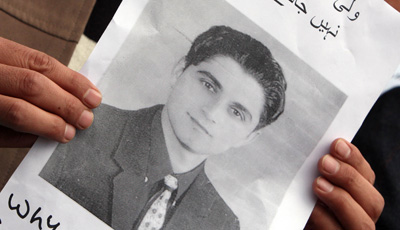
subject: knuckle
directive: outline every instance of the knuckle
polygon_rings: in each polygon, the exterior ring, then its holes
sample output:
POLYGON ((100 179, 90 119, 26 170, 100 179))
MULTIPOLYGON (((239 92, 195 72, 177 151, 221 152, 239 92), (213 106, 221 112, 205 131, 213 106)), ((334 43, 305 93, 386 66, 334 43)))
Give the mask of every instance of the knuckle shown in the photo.
POLYGON ((360 224, 359 222, 359 228, 357 229, 364 230, 375 230, 375 224, 371 221, 364 220, 364 222, 363 220, 360 224))
POLYGON ((343 175, 342 179, 343 187, 348 187, 359 183, 360 177, 356 170, 354 168, 348 167, 343 167, 342 170, 342 175, 343 175))
POLYGON ((368 180, 372 185, 373 185, 375 181, 376 177, 376 175, 374 171, 372 169, 369 177, 368 180))
POLYGON ((64 105, 61 112, 64 119, 70 122, 74 121, 78 119, 78 114, 77 114, 80 110, 79 108, 78 110, 78 105, 76 100, 73 99, 75 98, 66 98, 64 102, 64 105))
POLYGON ((53 59, 51 57, 46 54, 45 54, 41 52, 36 51, 32 52, 29 52, 28 57, 28 62, 29 68, 39 71, 43 72, 46 71, 50 71, 53 69, 54 65, 53 59))
POLYGON ((25 71, 25 74, 22 76, 21 81, 19 87, 20 92, 25 96, 31 97, 36 96, 42 93, 43 88, 43 84, 42 77, 38 74, 32 71, 25 71))
POLYGON ((24 102, 21 100, 17 100, 11 104, 6 113, 5 119, 7 123, 15 129, 15 130, 20 131, 25 119, 24 110, 24 102))
POLYGON ((359 167, 361 166, 366 162, 362 155, 359 151, 354 151, 354 149, 352 152, 353 156, 353 162, 354 166, 359 167))
POLYGON ((82 82, 81 81, 82 77, 81 79, 80 76, 76 74, 71 74, 70 77, 70 85, 75 86, 80 86, 82 82))
POLYGON ((71 92, 77 92, 75 93, 79 98, 83 97, 83 95, 86 91, 89 86, 88 85, 88 81, 86 77, 77 73, 73 73, 69 75, 67 85, 68 83, 69 89, 70 87, 73 91, 71 92))
POLYGON ((370 213, 369 211, 369 215, 374 222, 376 222, 380 216, 383 210, 385 203, 384 199, 379 193, 379 195, 375 197, 374 201, 371 203, 372 207, 370 213))
POLYGON ((44 136, 45 136, 57 139, 57 140, 61 140, 63 138, 65 129, 65 123, 60 121, 56 119, 52 120, 54 121, 48 123, 48 127, 45 131, 44 136))
POLYGON ((76 111, 76 106, 74 100, 68 99, 66 100, 65 109, 65 114, 68 118, 69 117, 73 116, 75 111, 76 111))
POLYGON ((336 194, 338 195, 333 198, 333 201, 336 207, 347 207, 349 205, 350 201, 349 197, 342 194, 336 194))

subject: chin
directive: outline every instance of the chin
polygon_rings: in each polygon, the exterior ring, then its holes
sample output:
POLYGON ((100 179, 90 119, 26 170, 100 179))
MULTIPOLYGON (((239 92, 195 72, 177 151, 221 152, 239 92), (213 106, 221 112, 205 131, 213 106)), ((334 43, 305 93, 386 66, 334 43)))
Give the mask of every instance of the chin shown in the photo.
POLYGON ((193 153, 199 155, 209 156, 212 155, 217 155, 222 153, 227 151, 221 148, 209 148, 213 146, 210 146, 209 143, 203 144, 195 144, 191 143, 193 144, 185 144, 188 150, 193 153))
POLYGON ((178 140, 183 148, 194 154, 199 155, 216 155, 224 152, 228 149, 220 143, 216 143, 213 139, 209 137, 205 134, 200 131, 195 131, 186 129, 186 128, 181 126, 177 129, 175 133, 178 140))

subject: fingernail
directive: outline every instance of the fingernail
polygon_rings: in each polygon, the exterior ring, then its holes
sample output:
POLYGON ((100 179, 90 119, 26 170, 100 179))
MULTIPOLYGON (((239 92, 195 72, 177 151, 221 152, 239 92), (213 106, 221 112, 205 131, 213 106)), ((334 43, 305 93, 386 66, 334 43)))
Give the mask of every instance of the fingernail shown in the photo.
POLYGON ((94 116, 92 112, 87 110, 84 110, 81 115, 78 121, 78 124, 79 128, 83 129, 87 128, 92 124, 94 116))
POLYGON ((334 186, 329 182, 325 179, 321 177, 320 177, 318 178, 317 179, 317 184, 318 188, 325 192, 331 192, 333 190, 334 186))
POLYGON ((64 134, 64 138, 68 140, 69 141, 73 139, 75 135, 76 131, 74 127, 72 125, 68 124, 66 124, 65 132, 64 134))
POLYGON ((348 145, 347 143, 346 143, 342 140, 338 140, 335 147, 335 150, 343 159, 347 159, 349 157, 351 150, 348 145))
POLYGON ((98 92, 92 89, 90 89, 84 94, 83 98, 84 102, 88 105, 92 107, 96 107, 100 104, 102 99, 102 95, 98 92))
POLYGON ((322 164, 323 168, 327 173, 331 174, 335 174, 339 169, 339 162, 332 157, 333 156, 327 155, 323 158, 322 164))

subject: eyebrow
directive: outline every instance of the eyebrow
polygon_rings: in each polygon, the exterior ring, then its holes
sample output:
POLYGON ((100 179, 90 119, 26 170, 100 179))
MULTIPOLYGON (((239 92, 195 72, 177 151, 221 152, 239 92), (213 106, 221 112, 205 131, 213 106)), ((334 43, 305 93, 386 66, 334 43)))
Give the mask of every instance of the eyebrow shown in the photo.
POLYGON ((219 81, 210 73, 211 72, 199 70, 198 72, 202 74, 207 76, 210 80, 212 80, 215 85, 220 89, 222 89, 223 88, 219 81))
POLYGON ((249 115, 250 122, 252 120, 252 116, 250 112, 241 104, 236 102, 234 102, 233 105, 244 112, 245 113, 249 115))

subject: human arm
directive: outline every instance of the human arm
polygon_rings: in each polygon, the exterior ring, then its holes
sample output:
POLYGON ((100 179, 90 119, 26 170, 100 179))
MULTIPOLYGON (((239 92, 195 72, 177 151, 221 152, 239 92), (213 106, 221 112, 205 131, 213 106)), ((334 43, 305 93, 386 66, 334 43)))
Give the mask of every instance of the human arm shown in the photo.
POLYGON ((318 199, 317 203, 309 219, 305 229, 367 229, 375 229, 375 224, 383 210, 384 204, 384 200, 380 193, 374 188, 375 174, 356 146, 342 139, 337 139, 331 144, 330 153, 322 157, 318 163, 318 169, 321 174, 313 183, 313 190, 318 199))
POLYGON ((53 58, 43 53, 2 38, 0 40, 0 147, 30 147, 39 135, 59 142, 66 143, 74 137, 76 128, 81 129, 89 128, 93 120, 93 113, 90 111, 101 103, 101 95, 98 89, 84 76, 66 67, 53 58))

